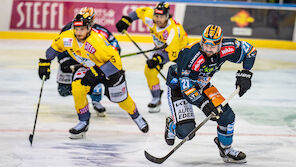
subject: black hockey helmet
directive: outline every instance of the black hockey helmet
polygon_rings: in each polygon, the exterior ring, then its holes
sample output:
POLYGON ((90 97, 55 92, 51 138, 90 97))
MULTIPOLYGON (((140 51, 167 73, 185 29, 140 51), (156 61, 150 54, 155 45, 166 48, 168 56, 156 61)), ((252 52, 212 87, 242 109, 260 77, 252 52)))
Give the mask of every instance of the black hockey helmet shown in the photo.
POLYGON ((80 11, 75 17, 73 21, 73 25, 74 27, 79 26, 92 26, 93 24, 95 14, 93 8, 83 7, 85 8, 81 8, 80 11))
POLYGON ((169 13, 170 7, 169 3, 165 2, 161 2, 157 4, 154 9, 154 14, 162 15, 166 15, 169 16, 169 13))

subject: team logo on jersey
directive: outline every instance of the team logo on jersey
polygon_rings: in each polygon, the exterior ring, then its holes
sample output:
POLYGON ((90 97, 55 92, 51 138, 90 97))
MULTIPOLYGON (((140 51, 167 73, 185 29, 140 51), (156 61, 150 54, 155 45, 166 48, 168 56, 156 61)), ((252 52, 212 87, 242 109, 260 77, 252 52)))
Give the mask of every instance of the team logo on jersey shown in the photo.
POLYGON ((97 51, 96 50, 90 43, 86 42, 84 49, 90 53, 93 54, 97 51))
POLYGON ((164 40, 167 40, 168 36, 168 32, 169 31, 165 30, 162 35, 164 40))
POLYGON ((65 47, 72 47, 73 39, 71 38, 64 38, 63 41, 65 47))
POLYGON ((220 58, 221 58, 227 55, 232 54, 235 52, 235 47, 233 46, 225 46, 221 48, 220 54, 220 58))
POLYGON ((202 55, 193 63, 195 64, 193 64, 191 69, 195 71, 199 71, 200 67, 205 61, 204 56, 202 55))

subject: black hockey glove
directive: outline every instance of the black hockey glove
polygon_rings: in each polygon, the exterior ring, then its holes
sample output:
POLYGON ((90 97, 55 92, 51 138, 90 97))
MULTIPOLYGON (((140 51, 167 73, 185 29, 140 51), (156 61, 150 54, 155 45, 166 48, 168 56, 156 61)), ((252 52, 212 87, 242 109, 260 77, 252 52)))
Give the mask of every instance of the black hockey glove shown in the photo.
POLYGON ((127 30, 129 26, 130 26, 133 21, 130 17, 126 16, 122 16, 122 18, 116 23, 116 27, 119 32, 122 32, 123 30, 127 30))
POLYGON ((155 68, 160 64, 161 64, 163 60, 161 55, 157 54, 154 54, 152 58, 153 59, 148 59, 146 62, 148 66, 150 69, 155 68))
POLYGON ((39 60, 38 67, 39 65, 38 73, 41 80, 45 74, 45 77, 46 75, 45 80, 46 80, 50 78, 50 68, 51 60, 44 59, 40 58, 39 60))
POLYGON ((248 70, 238 70, 236 74, 236 89, 239 85, 240 89, 239 92, 239 96, 241 97, 245 94, 248 89, 250 89, 251 85, 252 72, 251 72, 248 70))
POLYGON ((95 66, 90 67, 90 69, 86 72, 84 77, 81 80, 81 84, 87 86, 95 87, 100 81, 101 83, 104 77, 105 79, 104 74, 100 69, 99 67, 95 65, 95 66))
POLYGON ((80 64, 72 58, 70 57, 65 57, 60 60, 59 61, 61 69, 62 72, 67 73, 71 73, 73 72, 71 68, 71 65, 80 64))
POLYGON ((166 85, 167 85, 172 89, 178 89, 179 87, 179 82, 177 78, 177 64, 173 64, 175 65, 171 65, 168 70, 167 77, 166 85))
POLYGON ((203 111, 206 116, 208 116, 213 112, 214 112, 216 116, 211 118, 211 120, 216 121, 221 117, 219 116, 223 113, 221 112, 219 112, 219 111, 214 105, 212 102, 212 100, 211 100, 207 97, 205 97, 200 104, 199 108, 203 111))

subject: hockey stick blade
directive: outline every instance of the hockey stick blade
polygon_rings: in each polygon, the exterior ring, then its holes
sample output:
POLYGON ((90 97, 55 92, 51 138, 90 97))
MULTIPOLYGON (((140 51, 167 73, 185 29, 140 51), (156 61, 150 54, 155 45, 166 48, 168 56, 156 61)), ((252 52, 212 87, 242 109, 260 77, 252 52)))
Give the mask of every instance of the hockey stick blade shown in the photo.
POLYGON ((145 156, 149 161, 159 164, 163 163, 169 156, 170 155, 164 156, 166 157, 158 158, 153 156, 146 151, 144 151, 145 156))
POLYGON ((29 136, 29 140, 32 147, 33 138, 33 134, 30 134, 29 136))
POLYGON ((214 114, 211 114, 207 117, 194 129, 177 145, 165 156, 160 158, 155 157, 150 154, 146 151, 144 151, 145 155, 145 156, 149 161, 160 164, 164 162, 167 159, 180 147, 187 141, 190 140, 191 136, 205 124, 213 115, 214 114))

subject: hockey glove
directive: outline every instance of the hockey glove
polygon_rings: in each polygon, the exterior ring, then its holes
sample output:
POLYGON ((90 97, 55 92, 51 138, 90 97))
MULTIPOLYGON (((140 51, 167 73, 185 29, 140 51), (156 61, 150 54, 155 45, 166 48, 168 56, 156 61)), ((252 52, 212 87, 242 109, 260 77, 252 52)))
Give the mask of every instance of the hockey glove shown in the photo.
POLYGON ((50 78, 50 68, 51 60, 44 59, 40 58, 39 60, 38 67, 39 65, 38 73, 41 80, 45 74, 45 77, 46 75, 45 80, 46 80, 50 78))
POLYGON ((70 67, 71 67, 71 65, 79 64, 79 63, 70 57, 65 57, 60 60, 59 61, 61 69, 62 72, 67 73, 72 73, 72 71, 70 67))
POLYGON ((218 120, 221 113, 219 113, 219 112, 215 106, 213 104, 211 100, 206 97, 202 100, 200 107, 200 108, 204 113, 207 117, 208 116, 213 112, 215 113, 215 117, 214 117, 210 119, 214 121, 218 120))
POLYGON ((130 17, 126 16, 122 16, 122 18, 116 23, 116 27, 119 32, 122 32, 123 30, 127 30, 129 26, 130 26, 133 21, 130 17))
POLYGON ((100 69, 99 67, 95 65, 95 66, 90 67, 90 69, 86 72, 84 77, 81 80, 81 84, 87 86, 91 86, 92 88, 96 86, 99 82, 102 82, 103 77, 104 79, 104 74, 100 69))
POLYGON ((245 94, 248 89, 250 89, 251 85, 252 72, 251 72, 248 70, 238 70, 236 74, 236 89, 239 85, 240 89, 239 92, 239 96, 241 97, 245 94))
POLYGON ((179 86, 179 82, 177 78, 177 65, 175 64, 173 65, 171 65, 168 70, 167 77, 167 79, 166 84, 172 89, 177 89, 179 86))
POLYGON ((148 66, 150 69, 155 68, 160 64, 161 64, 163 60, 161 55, 157 54, 154 54, 152 58, 153 59, 148 59, 146 62, 148 66))
POLYGON ((209 116, 213 111, 215 115, 211 120, 215 121, 219 119, 223 111, 221 110, 216 109, 221 106, 219 105, 225 100, 224 98, 218 91, 214 86, 211 86, 203 91, 204 97, 200 105, 200 109, 204 112, 206 116, 209 116))

